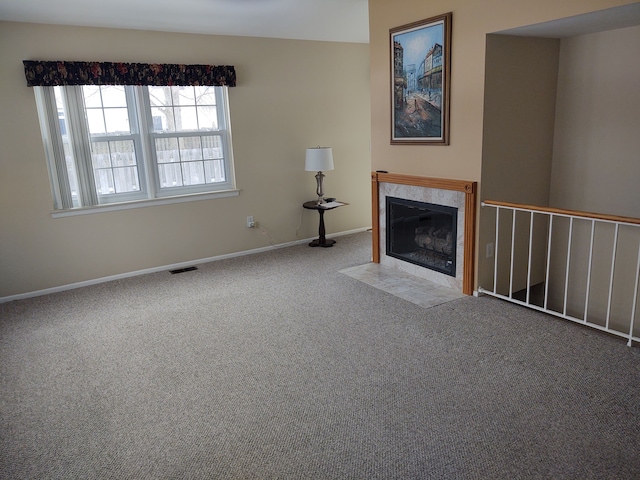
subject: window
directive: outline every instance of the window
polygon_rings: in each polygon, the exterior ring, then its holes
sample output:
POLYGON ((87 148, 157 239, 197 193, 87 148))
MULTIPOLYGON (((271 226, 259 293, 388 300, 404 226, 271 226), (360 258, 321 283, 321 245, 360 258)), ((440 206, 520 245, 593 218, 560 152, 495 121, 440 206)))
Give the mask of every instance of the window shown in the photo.
POLYGON ((227 90, 225 86, 135 86, 113 85, 35 86, 39 115, 51 177, 55 209, 60 210, 200 193, 230 190, 234 187, 227 90))

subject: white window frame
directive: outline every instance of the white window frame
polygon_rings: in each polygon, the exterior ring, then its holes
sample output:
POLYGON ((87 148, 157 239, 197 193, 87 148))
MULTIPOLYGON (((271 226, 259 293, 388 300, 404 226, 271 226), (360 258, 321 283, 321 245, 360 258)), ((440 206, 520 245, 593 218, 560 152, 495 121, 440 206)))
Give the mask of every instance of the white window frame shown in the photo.
POLYGON ((227 87, 215 87, 218 129, 211 131, 198 130, 167 133, 155 133, 147 87, 137 86, 125 87, 131 135, 90 135, 86 119, 82 88, 78 86, 61 87, 70 147, 74 159, 78 188, 77 198, 72 197, 57 106, 53 87, 34 87, 40 123, 50 177, 54 206, 53 216, 65 216, 69 214, 89 213, 157 204, 173 203, 208 198, 225 197, 238 194, 235 185, 227 87), (162 137, 218 137, 222 146, 224 175, 225 180, 221 182, 165 188, 160 185, 158 162, 154 145, 155 139, 162 137), (101 195, 97 193, 91 156, 91 141, 131 140, 135 146, 140 191, 101 195))

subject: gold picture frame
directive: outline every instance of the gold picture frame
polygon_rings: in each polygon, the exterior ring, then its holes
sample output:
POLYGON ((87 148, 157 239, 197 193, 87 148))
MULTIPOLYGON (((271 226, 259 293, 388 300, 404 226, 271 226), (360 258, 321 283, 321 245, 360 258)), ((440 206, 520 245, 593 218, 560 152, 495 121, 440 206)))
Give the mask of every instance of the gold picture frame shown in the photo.
POLYGON ((452 12, 390 29, 391 89, 391 144, 449 145, 449 125, 451 34, 452 12))

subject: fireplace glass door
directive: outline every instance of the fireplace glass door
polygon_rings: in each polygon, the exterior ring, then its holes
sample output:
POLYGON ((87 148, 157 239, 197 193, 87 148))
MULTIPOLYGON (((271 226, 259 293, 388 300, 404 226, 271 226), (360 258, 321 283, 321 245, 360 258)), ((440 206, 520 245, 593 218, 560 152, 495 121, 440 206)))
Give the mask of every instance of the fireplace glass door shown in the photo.
POLYGON ((424 267, 429 269, 455 277, 456 273, 457 217, 457 208, 386 196, 386 255, 424 267))

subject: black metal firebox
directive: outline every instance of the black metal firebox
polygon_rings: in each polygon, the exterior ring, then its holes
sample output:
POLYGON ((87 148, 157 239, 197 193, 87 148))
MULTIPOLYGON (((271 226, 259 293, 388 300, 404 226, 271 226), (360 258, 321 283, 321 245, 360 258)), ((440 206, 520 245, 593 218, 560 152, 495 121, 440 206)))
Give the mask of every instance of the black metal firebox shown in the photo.
POLYGON ((458 208, 440 205, 386 196, 386 255, 415 264, 455 277, 456 273, 457 217, 458 208))

